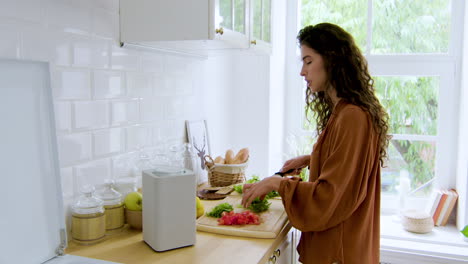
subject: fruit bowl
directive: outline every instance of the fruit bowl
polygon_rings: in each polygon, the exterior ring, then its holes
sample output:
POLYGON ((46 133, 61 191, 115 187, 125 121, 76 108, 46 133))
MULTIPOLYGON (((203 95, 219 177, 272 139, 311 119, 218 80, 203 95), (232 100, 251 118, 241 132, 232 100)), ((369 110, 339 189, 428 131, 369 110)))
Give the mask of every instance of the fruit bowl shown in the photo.
POLYGON ((132 228, 141 230, 142 228, 142 212, 141 210, 137 211, 133 210, 130 210, 126 208, 125 211, 126 221, 129 225, 132 228))

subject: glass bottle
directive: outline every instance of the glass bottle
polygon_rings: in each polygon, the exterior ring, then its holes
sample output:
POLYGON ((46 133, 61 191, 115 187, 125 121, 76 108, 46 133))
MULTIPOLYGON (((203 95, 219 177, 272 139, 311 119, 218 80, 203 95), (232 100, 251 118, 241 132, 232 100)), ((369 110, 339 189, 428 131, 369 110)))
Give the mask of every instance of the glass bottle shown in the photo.
POLYGON ((187 143, 184 144, 184 149, 185 149, 183 154, 184 160, 184 167, 189 170, 193 172, 195 176, 197 185, 200 184, 200 171, 201 169, 200 164, 200 160, 197 155, 194 151, 191 144, 187 143))
POLYGON ((72 223, 71 227, 72 239, 78 243, 87 245, 96 243, 101 241, 105 238, 106 224, 103 203, 103 201, 94 195, 95 189, 93 185, 86 185, 81 188, 81 194, 72 206, 72 223))
POLYGON ((100 198, 103 202, 104 207, 105 211, 106 221, 106 233, 110 234, 120 230, 124 225, 124 206, 122 196, 123 195, 114 189, 114 181, 108 179, 105 183, 104 189, 97 193, 98 198, 100 198))
POLYGON ((184 167, 189 170, 194 171, 194 164, 196 164, 196 156, 194 152, 193 151, 191 144, 187 143, 185 143, 184 146, 184 151, 183 155, 184 163, 184 167))

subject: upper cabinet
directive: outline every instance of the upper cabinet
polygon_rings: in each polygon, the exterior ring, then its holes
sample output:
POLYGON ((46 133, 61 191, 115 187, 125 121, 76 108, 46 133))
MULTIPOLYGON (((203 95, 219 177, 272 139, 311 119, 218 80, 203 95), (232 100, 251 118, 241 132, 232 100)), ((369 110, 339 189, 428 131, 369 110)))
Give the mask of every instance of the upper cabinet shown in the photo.
POLYGON ((195 53, 206 53, 211 50, 234 49, 249 49, 261 52, 271 52, 271 0, 169 0, 120 0, 120 37, 122 44, 137 44, 152 47, 195 53))
POLYGON ((250 0, 250 46, 258 50, 266 51, 271 52, 271 15, 272 11, 271 0, 250 0))
POLYGON ((249 7, 248 0, 215 0, 214 3, 214 31, 216 35, 216 39, 227 43, 229 47, 248 48, 249 46, 249 7))

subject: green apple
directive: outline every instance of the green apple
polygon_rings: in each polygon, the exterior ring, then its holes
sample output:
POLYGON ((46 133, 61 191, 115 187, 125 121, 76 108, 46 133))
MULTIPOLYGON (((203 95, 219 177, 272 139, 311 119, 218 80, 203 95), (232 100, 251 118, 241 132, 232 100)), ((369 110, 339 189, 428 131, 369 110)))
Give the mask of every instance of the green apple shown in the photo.
POLYGON ((126 195, 124 202, 125 205, 128 210, 139 211, 143 210, 142 209, 142 194, 139 192, 131 192, 126 195))
POLYGON ((468 225, 464 227, 465 228, 460 231, 465 237, 468 237, 468 225))
POLYGON ((198 218, 204 214, 204 206, 203 204, 197 196, 196 199, 196 218, 198 218))

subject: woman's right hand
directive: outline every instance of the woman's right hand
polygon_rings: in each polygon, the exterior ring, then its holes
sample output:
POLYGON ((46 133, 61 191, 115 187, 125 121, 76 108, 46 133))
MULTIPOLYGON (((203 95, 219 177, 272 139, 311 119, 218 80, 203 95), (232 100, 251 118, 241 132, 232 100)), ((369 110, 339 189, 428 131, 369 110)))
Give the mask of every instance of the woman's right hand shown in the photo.
POLYGON ((286 174, 287 175, 299 175, 303 168, 307 167, 309 165, 310 161, 310 155, 302 155, 304 156, 299 156, 292 159, 286 161, 283 166, 280 170, 280 172, 284 172, 291 171, 286 174))

